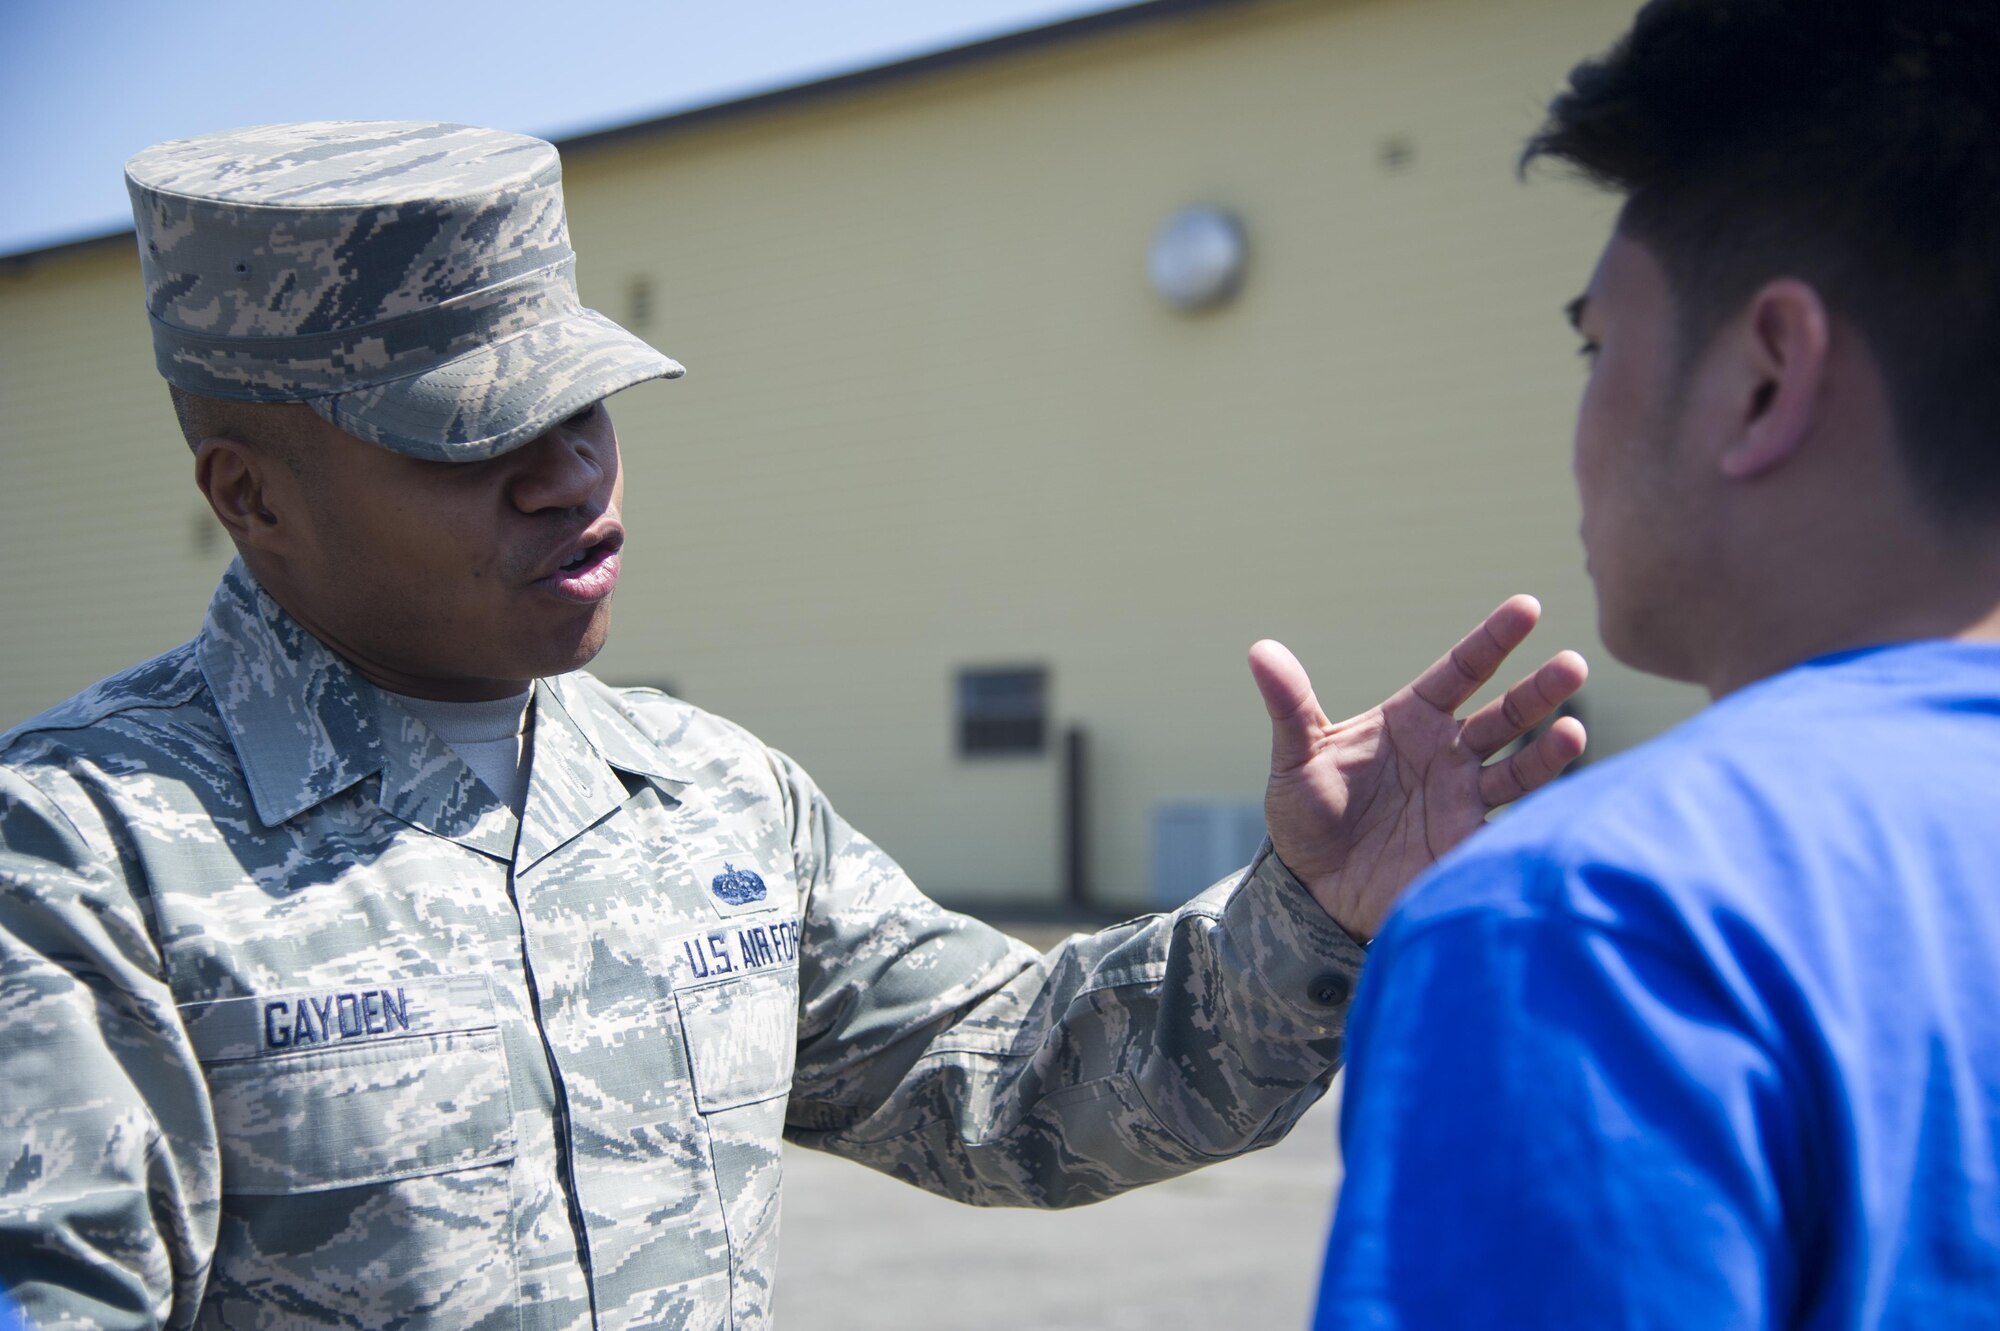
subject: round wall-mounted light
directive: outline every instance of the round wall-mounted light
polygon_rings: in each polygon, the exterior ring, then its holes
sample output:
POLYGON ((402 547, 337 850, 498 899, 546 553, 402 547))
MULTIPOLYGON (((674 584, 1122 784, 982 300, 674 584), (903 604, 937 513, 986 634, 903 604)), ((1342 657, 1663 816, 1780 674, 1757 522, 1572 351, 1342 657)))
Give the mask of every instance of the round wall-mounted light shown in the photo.
POLYGON ((1191 311, 1213 307, 1227 301, 1240 288, 1247 258, 1245 235, 1240 221, 1229 211, 1206 205, 1195 205, 1176 212, 1156 231, 1148 253, 1148 275, 1155 290, 1179 309, 1191 311))

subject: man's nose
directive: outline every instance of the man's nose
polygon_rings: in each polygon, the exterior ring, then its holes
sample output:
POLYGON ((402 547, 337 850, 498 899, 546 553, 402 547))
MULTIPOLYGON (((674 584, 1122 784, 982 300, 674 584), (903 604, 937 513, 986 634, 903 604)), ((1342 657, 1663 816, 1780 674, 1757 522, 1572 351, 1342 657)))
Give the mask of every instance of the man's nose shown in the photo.
POLYGON ((617 468, 616 444, 592 431, 562 421, 521 448, 510 492, 514 505, 523 512, 586 507, 608 490, 617 468))

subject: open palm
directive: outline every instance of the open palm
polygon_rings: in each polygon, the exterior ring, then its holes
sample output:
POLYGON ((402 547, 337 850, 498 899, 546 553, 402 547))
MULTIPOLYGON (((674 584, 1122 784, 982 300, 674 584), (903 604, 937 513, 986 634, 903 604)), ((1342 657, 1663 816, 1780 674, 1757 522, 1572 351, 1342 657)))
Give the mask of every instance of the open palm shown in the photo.
POLYGON ((1577 720, 1565 717, 1505 760, 1489 763, 1495 754, 1548 717, 1583 684, 1588 667, 1576 652, 1560 652, 1501 696, 1462 720, 1455 714, 1495 673, 1536 624, 1541 608, 1531 596, 1513 596, 1435 663, 1379 706, 1344 721, 1332 722, 1320 708, 1304 668, 1284 646, 1266 639, 1251 648, 1250 665, 1273 724, 1272 765, 1265 803, 1267 828, 1278 856, 1337 922, 1359 939, 1371 937, 1406 884, 1479 827, 1489 812, 1552 780, 1584 750, 1585 732, 1577 720))

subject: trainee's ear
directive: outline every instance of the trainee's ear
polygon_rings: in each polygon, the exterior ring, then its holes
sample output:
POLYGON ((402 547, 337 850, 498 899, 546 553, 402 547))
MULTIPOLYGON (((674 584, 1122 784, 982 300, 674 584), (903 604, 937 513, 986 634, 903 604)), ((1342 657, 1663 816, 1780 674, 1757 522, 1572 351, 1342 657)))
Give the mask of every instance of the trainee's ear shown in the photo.
POLYGON ((196 483, 226 531, 239 546, 261 547, 269 544, 281 525, 268 487, 272 480, 271 459, 256 448, 225 436, 210 436, 201 441, 195 452, 196 483))
POLYGON ((1830 342, 1830 324, 1825 304, 1816 290, 1798 279, 1784 278, 1769 282, 1753 296, 1742 329, 1743 395, 1735 436, 1720 458, 1721 472, 1730 479, 1748 479, 1768 472, 1793 458, 1812 428, 1824 381, 1830 342))

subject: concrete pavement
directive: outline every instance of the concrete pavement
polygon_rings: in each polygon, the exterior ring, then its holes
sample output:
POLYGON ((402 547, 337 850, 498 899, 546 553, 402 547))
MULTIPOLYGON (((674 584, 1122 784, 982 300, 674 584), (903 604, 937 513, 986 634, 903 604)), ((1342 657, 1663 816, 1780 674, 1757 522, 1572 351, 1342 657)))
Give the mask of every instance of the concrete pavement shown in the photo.
POLYGON ((1334 1140, 1335 1092, 1313 1108, 1286 1140, 1265 1151, 1078 1210, 1048 1213, 962 1207, 838 1159, 788 1147, 776 1316, 781 1331, 1264 1331, 1298 1331, 1305 1326, 1339 1170, 1334 1140))

